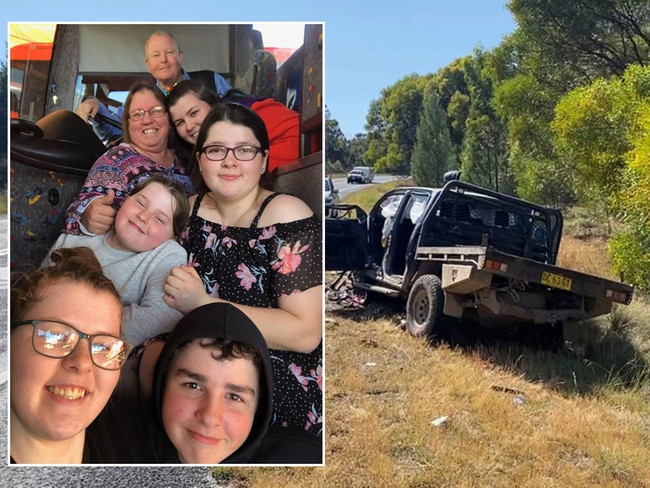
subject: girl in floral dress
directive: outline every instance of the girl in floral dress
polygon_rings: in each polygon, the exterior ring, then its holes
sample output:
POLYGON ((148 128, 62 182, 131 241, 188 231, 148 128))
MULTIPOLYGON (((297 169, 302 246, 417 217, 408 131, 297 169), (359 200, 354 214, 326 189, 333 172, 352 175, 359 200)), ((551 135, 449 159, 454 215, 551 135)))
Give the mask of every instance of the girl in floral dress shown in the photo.
POLYGON ((213 108, 204 121, 191 157, 193 181, 198 194, 190 199, 192 207, 189 225, 181 240, 189 255, 189 265, 174 268, 167 279, 165 303, 185 313, 209 302, 230 302, 246 313, 261 331, 270 349, 273 365, 273 423, 319 435, 322 431, 322 293, 321 223, 304 202, 290 195, 273 193, 259 186, 268 164, 269 140, 264 122, 255 112, 239 104, 219 104, 213 108))

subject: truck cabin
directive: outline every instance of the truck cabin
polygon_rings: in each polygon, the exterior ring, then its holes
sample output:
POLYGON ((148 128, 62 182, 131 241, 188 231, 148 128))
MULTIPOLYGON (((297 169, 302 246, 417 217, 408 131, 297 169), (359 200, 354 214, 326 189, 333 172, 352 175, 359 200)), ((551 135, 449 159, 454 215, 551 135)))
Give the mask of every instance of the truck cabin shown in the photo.
MULTIPOLYGON (((323 121, 322 76, 323 24, 300 24, 303 44, 289 49, 284 46, 264 45, 264 34, 251 24, 9 24, 11 35, 21 39, 10 50, 11 121, 10 134, 12 269, 33 264, 38 264, 62 227, 67 206, 79 191, 90 167, 107 148, 86 123, 74 113, 79 104, 91 94, 112 110, 124 103, 131 85, 138 80, 154 81, 145 64, 144 43, 152 32, 159 30, 169 32, 177 39, 183 55, 183 67, 187 72, 212 71, 221 74, 233 87, 249 94, 273 98, 299 114, 300 125, 299 158, 274 170, 272 178, 273 190, 294 194, 302 199, 322 218, 322 159, 323 121), (26 32, 50 31, 50 39, 29 40, 26 32)), ((277 30, 295 28, 295 23, 272 23, 277 30)))
POLYGON ((488 245, 502 252, 548 264, 555 264, 558 251, 562 225, 562 217, 558 211, 548 209, 505 195, 465 184, 453 182, 447 185, 436 200, 424 222, 419 245, 436 247, 465 245, 470 246, 488 245))

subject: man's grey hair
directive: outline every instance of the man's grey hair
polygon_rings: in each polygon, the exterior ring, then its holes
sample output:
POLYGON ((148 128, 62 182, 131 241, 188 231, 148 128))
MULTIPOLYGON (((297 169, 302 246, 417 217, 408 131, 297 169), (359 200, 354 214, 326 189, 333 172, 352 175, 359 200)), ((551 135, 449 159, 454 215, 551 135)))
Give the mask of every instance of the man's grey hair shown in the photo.
POLYGON ((166 36, 170 38, 175 43, 177 50, 180 54, 181 50, 177 39, 170 33, 166 31, 162 30, 157 30, 152 32, 145 42, 144 46, 145 52, 146 57, 148 57, 148 46, 150 39, 154 36, 166 36))

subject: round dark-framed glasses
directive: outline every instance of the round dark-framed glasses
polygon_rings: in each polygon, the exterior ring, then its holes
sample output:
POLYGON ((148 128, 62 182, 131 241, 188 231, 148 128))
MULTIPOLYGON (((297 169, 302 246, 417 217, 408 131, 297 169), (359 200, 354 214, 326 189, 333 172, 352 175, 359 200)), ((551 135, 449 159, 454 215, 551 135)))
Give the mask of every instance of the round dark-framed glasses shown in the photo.
POLYGON ((166 114, 165 108, 160 106, 156 106, 149 110, 138 109, 133 111, 128 114, 129 119, 135 121, 142 120, 147 112, 153 118, 158 118, 166 114))
POLYGON ((123 366, 132 348, 131 344, 121 338, 107 334, 87 334, 66 323, 49 320, 25 320, 14 323, 14 327, 22 325, 33 325, 32 346, 37 353, 47 357, 62 359, 73 353, 82 339, 87 339, 91 359, 94 365, 105 370, 118 370, 123 366))
POLYGON ((212 161, 221 161, 225 159, 229 151, 232 151, 235 158, 239 161, 249 161, 254 159, 262 150, 260 147, 249 145, 241 145, 234 147, 226 147, 228 146, 213 144, 215 145, 208 145, 203 147, 200 152, 204 153, 207 158, 212 161))

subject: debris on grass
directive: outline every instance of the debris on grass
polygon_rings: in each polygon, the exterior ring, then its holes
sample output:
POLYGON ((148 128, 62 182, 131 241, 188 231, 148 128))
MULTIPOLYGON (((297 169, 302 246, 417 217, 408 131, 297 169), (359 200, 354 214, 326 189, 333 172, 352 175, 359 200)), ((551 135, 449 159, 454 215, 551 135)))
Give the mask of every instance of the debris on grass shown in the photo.
POLYGON ((448 419, 448 416, 442 416, 438 418, 437 418, 432 421, 431 420, 431 425, 435 426, 436 427, 440 427, 446 423, 448 419))
POLYGON ((513 403, 517 406, 523 406, 525 403, 525 397, 522 395, 516 395, 513 399, 513 403))
POLYGON ((492 385, 491 388, 494 391, 523 396, 525 395, 525 392, 507 387, 500 386, 496 385, 492 385))

